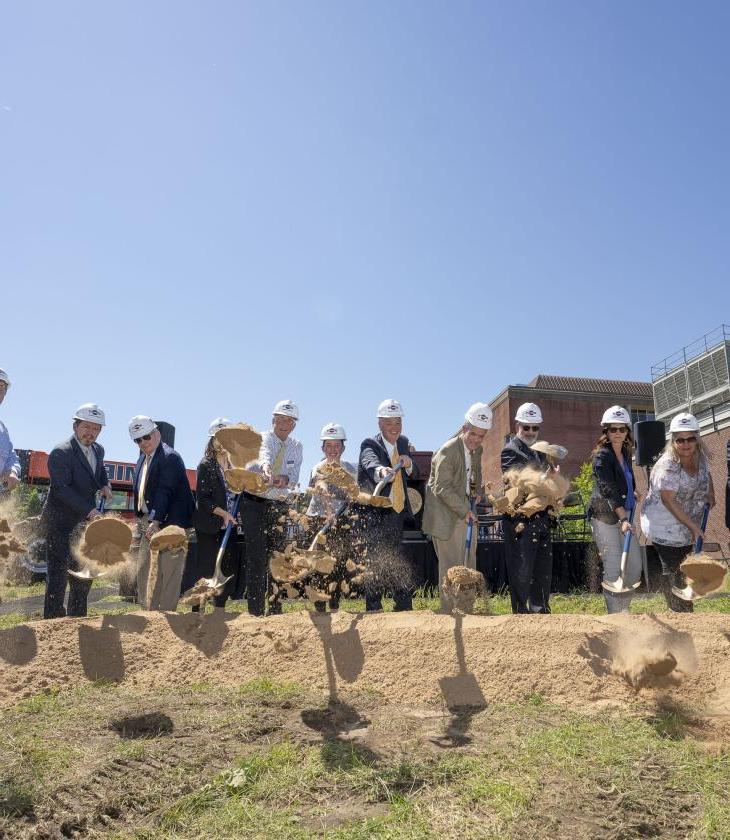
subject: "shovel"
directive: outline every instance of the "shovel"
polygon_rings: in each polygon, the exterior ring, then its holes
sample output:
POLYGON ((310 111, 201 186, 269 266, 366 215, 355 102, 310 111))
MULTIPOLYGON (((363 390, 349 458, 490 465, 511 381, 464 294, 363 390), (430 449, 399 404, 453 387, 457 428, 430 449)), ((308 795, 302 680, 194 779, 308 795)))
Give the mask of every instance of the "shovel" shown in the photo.
MULTIPOLYGON (((694 601, 704 596, 695 592, 691 585, 687 585, 686 587, 680 588, 673 586, 671 591, 677 597, 685 601, 694 601)), ((704 505, 701 527, 701 531, 704 533, 708 520, 710 507, 708 503, 704 505)), ((702 534, 696 540, 693 553, 696 555, 701 553, 704 540, 702 534)))
POLYGON ((332 515, 318 531, 308 549, 308 552, 313 552, 317 550, 317 546, 319 542, 320 536, 322 536, 328 532, 336 520, 345 509, 347 505, 347 501, 343 501, 332 515))
MULTIPOLYGON (((217 556, 213 577, 205 580, 206 585, 218 593, 233 576, 223 576, 221 567, 222 562, 233 527, 233 523, 229 522, 225 530, 217 556)), ((236 495, 231 514, 235 521, 238 514, 242 498, 242 493, 236 495)))
MULTIPOLYGON (((92 573, 88 568, 82 569, 84 570, 77 571, 69 569, 67 575, 82 581, 92 581, 95 579, 105 576, 107 572, 92 573)), ((102 496, 97 507, 98 511, 103 514, 105 510, 106 499, 102 496)))
MULTIPOLYGON (((464 566, 469 567, 469 562, 473 536, 473 520, 470 519, 467 525, 466 530, 464 553, 464 566)), ((470 511, 473 515, 475 512, 475 502, 473 499, 470 503, 470 511)))
MULTIPOLYGON (((602 581, 602 585, 604 589, 610 592, 618 594, 631 592, 640 586, 641 580, 630 586, 626 586, 624 582, 625 572, 629 549, 632 537, 632 533, 630 529, 625 535, 621 560, 619 577, 614 581, 602 581)), ((629 517, 629 525, 633 520, 634 509, 631 509, 629 517)))
POLYGON ((398 465, 392 468, 393 472, 390 476, 383 479, 378 483, 373 491, 372 496, 378 496, 386 484, 393 482, 397 473, 403 468, 403 463, 399 461, 398 465))

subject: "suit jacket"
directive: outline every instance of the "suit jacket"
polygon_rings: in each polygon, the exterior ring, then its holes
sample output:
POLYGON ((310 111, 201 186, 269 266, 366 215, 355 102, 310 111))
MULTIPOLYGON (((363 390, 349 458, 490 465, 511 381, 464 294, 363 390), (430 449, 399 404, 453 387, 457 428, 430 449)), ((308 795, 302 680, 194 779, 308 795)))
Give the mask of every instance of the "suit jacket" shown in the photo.
MULTIPOLYGON (((628 488, 624 471, 614 452, 613 447, 609 445, 601 447, 592 458, 592 468, 594 484, 588 512, 588 517, 593 517, 608 524, 616 524, 618 520, 614 510, 619 507, 625 507, 628 488)), ((629 464, 633 478, 633 488, 635 492, 636 480, 630 461, 629 464)))
MULTIPOLYGON (((426 488, 422 529, 425 533, 442 540, 450 539, 458 521, 464 519, 470 508, 470 504, 466 489, 466 461, 463 440, 460 434, 445 443, 433 456, 429 480, 426 488)), ((471 456, 474 469, 473 481, 478 492, 482 485, 481 468, 482 447, 480 445, 471 456)))
MULTIPOLYGON (((375 477, 375 469, 381 466, 392 467, 381 433, 374 437, 364 440, 361 445, 358 469, 358 482, 365 492, 372 493, 378 481, 375 477)), ((397 438, 396 445, 398 454, 410 457, 409 442, 407 437, 401 435, 397 438)), ((419 474, 417 466, 414 461, 410 477, 403 471, 404 484, 407 479, 417 479, 419 474)), ((387 483, 379 494, 389 498, 392 488, 392 483, 387 483)), ((413 512, 406 492, 404 511, 411 516, 413 512)))
POLYGON ((533 450, 518 437, 514 436, 503 448, 501 452, 501 468, 503 473, 512 468, 523 468, 529 464, 533 464, 537 467, 543 466, 546 462, 546 456, 542 453, 533 450))
POLYGON ((212 511, 216 507, 227 510, 227 497, 225 480, 216 459, 202 459, 197 468, 196 499, 196 508, 193 517, 193 524, 196 530, 206 534, 216 535, 222 528, 223 519, 212 511))
POLYGON ((74 435, 55 447, 48 456, 48 468, 50 479, 50 487, 42 513, 43 521, 47 524, 57 527, 72 529, 86 518, 96 505, 96 493, 110 483, 104 464, 104 448, 97 443, 91 444, 96 458, 96 468, 93 472, 89 463, 74 435))
MULTIPOLYGON (((177 452, 165 443, 160 442, 149 465, 144 490, 144 499, 151 518, 158 522, 163 526, 174 525, 184 528, 190 527, 195 506, 183 460, 177 452)), ((135 468, 134 477, 134 508, 138 510, 138 494, 141 472, 145 457, 142 451, 135 468)))

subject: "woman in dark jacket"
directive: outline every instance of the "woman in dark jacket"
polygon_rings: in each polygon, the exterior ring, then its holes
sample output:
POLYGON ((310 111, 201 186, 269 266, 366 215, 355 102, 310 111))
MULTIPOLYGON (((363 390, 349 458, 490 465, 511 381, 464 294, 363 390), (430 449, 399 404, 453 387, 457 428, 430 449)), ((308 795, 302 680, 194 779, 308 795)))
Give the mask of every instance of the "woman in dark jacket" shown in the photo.
MULTIPOLYGON (((233 502, 233 496, 228 489, 224 477, 224 471, 231 466, 227 454, 214 437, 215 431, 229 424, 222 417, 211 422, 209 439, 203 458, 197 467, 196 508, 193 518, 197 542, 197 557, 195 583, 200 577, 209 578, 213 576, 217 556, 226 526, 231 522, 236 528, 236 523, 230 512, 233 502)), ((222 563, 222 570, 225 575, 231 575, 235 573, 234 539, 229 539, 222 563)), ((235 580, 231 580, 227 584, 222 594, 214 598, 213 602, 216 607, 224 607, 235 580)), ((192 607, 196 612, 199 607, 192 607)))
MULTIPOLYGON (((624 538, 627 532, 636 533, 631 521, 631 515, 636 506, 636 484, 632 466, 633 442, 628 411, 620 406, 613 406, 604 413, 602 420, 602 433, 593 452, 592 460, 594 487, 588 512, 595 542, 603 562, 603 580, 614 581, 619 577, 624 538)), ((640 580, 642 563, 638 539, 634 536, 631 542, 624 577, 624 585, 630 588, 640 580)), ((628 612, 633 593, 631 588, 627 593, 614 593, 604 590, 604 594, 608 613, 628 612)))

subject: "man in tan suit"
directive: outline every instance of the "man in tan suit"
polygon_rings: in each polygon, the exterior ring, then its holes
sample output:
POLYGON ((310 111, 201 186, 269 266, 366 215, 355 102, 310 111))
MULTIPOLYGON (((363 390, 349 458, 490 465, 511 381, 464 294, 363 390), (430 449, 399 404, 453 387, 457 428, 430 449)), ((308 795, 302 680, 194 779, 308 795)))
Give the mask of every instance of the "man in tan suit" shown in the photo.
POLYGON ((482 482, 481 471, 482 443, 487 430, 491 428, 492 412, 486 403, 474 403, 465 414, 465 422, 460 432, 444 444, 433 456, 430 475, 426 490, 422 530, 432 537, 438 559, 439 588, 442 609, 447 609, 442 590, 442 583, 449 568, 458 565, 465 565, 476 570, 477 537, 473 535, 469 557, 465 559, 465 539, 468 522, 477 524, 472 505, 481 489, 482 482))

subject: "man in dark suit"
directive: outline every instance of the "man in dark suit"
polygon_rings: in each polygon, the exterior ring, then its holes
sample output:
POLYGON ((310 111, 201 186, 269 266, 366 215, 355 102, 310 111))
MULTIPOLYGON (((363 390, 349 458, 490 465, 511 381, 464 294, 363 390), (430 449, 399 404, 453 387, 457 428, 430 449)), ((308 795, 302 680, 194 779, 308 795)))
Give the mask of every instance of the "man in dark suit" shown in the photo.
POLYGON ((176 611, 185 561, 185 551, 181 549, 159 551, 157 573, 150 590, 148 583, 150 572, 150 540, 159 529, 173 524, 184 529, 190 528, 195 505, 182 458, 173 448, 162 442, 160 431, 150 417, 140 415, 132 418, 129 424, 130 437, 139 446, 140 454, 134 473, 134 508, 138 518, 140 542, 137 563, 137 600, 144 610, 176 611))
POLYGON ((389 497, 393 508, 371 508, 365 512, 362 527, 367 553, 366 559, 376 580, 366 590, 366 607, 367 611, 382 610, 382 598, 384 586, 378 586, 377 580, 390 582, 394 599, 394 610, 412 610, 412 580, 398 580, 398 569, 407 570, 409 564, 402 547, 402 536, 404 521, 412 513, 406 485, 406 477, 418 478, 418 468, 410 457, 411 448, 407 437, 401 435, 403 410, 398 400, 386 399, 380 405, 377 413, 380 433, 361 442, 357 483, 367 492, 372 493, 379 482, 387 480, 380 494, 389 497))
POLYGON ((48 470, 50 478, 50 487, 41 516, 41 525, 46 536, 47 558, 47 570, 44 618, 56 618, 65 616, 84 617, 87 612, 87 603, 90 581, 68 576, 68 569, 78 570, 78 565, 70 552, 72 534, 78 526, 101 515, 95 506, 97 491, 109 501, 113 496, 104 464, 104 449, 95 442, 105 422, 104 412, 94 403, 81 405, 73 417, 73 436, 53 449, 48 458, 48 470), (63 609, 67 580, 69 584, 68 610, 63 609))
MULTIPOLYGON (((504 516, 503 525, 507 575, 510 591, 513 613, 549 613, 549 598, 552 576, 552 545, 549 514, 545 510, 530 516, 504 516)), ((517 433, 501 451, 501 467, 503 474, 512 469, 522 470, 529 464, 539 469, 546 469, 546 455, 530 448, 538 439, 542 416, 540 408, 532 403, 525 403, 518 408, 515 416, 517 433)))

